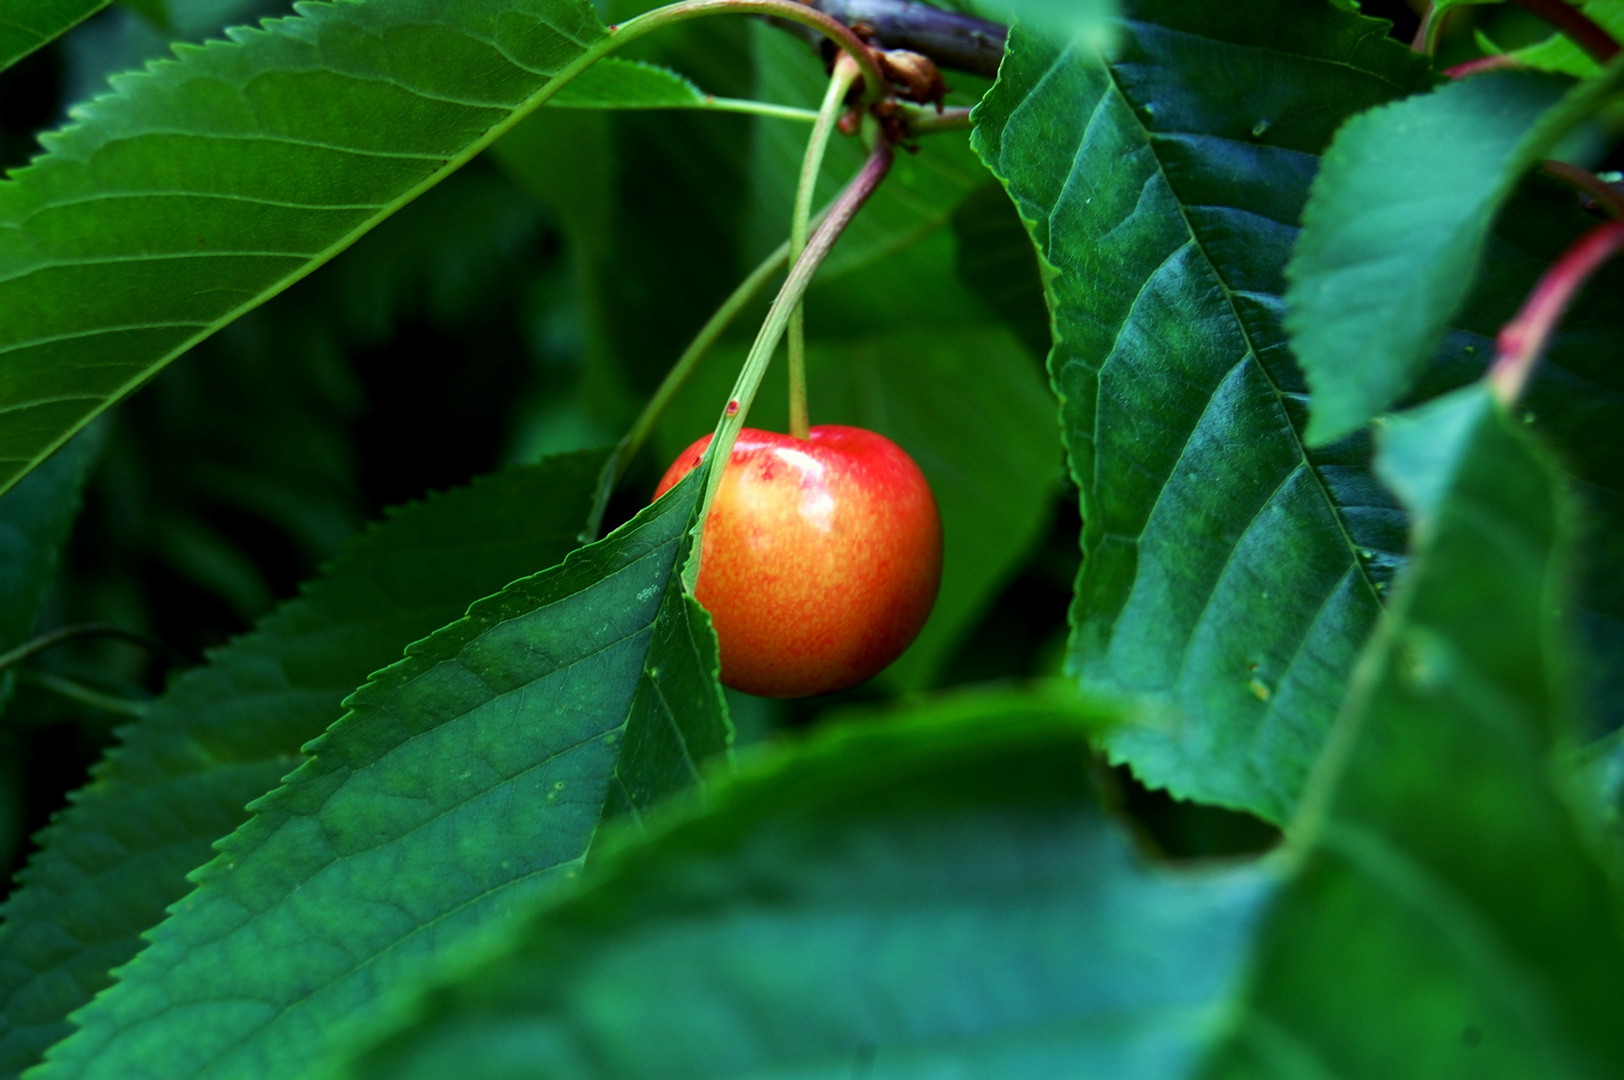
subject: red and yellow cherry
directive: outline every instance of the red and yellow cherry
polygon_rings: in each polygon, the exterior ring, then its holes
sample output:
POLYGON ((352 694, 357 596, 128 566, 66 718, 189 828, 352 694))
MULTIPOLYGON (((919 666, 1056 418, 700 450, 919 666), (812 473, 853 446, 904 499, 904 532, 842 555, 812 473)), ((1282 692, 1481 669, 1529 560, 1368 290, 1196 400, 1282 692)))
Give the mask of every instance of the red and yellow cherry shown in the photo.
MULTIPOLYGON (((719 641, 722 682, 739 690, 770 697, 801 697, 844 689, 873 676, 901 654, 919 633, 934 603, 940 581, 942 542, 938 509, 924 476, 906 452, 884 437, 854 426, 812 426, 807 439, 747 428, 740 431, 704 529, 696 597, 711 615, 719 641)), ((656 499, 697 465, 712 436, 706 435, 678 456, 659 483, 656 499)))

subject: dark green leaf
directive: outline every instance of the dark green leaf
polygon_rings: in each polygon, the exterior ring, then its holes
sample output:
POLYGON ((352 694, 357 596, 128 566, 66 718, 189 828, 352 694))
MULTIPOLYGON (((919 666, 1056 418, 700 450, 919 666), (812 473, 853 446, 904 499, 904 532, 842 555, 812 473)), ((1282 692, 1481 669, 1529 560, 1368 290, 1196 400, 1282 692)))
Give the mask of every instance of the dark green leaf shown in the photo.
MULTIPOLYGON (((40 837, 41 845, 4 908, 0 936, 0 1077, 13 1078, 72 1029, 66 1018, 112 982, 109 972, 127 962, 143 946, 139 936, 161 922, 166 908, 191 891, 185 875, 211 858, 211 845, 247 820, 246 803, 272 789, 299 761, 300 748, 341 715, 340 702, 370 674, 399 659, 405 646, 458 617, 474 601, 570 552, 586 519, 602 453, 555 458, 542 465, 514 468, 471 486, 402 508, 348 545, 326 572, 260 626, 179 679, 139 722, 120 731, 123 744, 96 770, 95 779, 40 837)), ((55 458, 4 498, 7 503, 46 477, 59 460, 55 458)))
POLYGON ((107 5, 110 0, 0 0, 0 70, 10 66, 19 59, 48 43, 107 5))
MULTIPOLYGON (((1587 708, 1599 734, 1624 724, 1624 479, 1616 465, 1624 451, 1624 369, 1610 359, 1624 350, 1624 309, 1615 300, 1624 286, 1624 263, 1604 267, 1565 315, 1524 399, 1523 418, 1552 444, 1582 506, 1577 548, 1577 582, 1573 596, 1574 621, 1588 656, 1581 666, 1587 708)), ((1487 243, 1473 292, 1445 334, 1443 346, 1416 389, 1416 400, 1428 400, 1478 379, 1494 354, 1496 333, 1511 319, 1554 258, 1596 219, 1578 209, 1572 190, 1549 179, 1535 177, 1523 185, 1508 203, 1487 243)))
MULTIPOLYGON (((101 432, 88 432, 55 454, 36 475, 0 497, 0 654, 21 645, 30 635, 40 608, 56 576, 57 567, 81 505, 84 485, 102 443, 101 432)), ((0 711, 10 694, 13 672, 0 672, 0 711)))
POLYGON ((1494 72, 1454 82, 1434 92, 1369 112, 1347 123, 1329 149, 1304 214, 1304 226, 1289 267, 1288 320, 1291 342, 1313 391, 1309 440, 1317 445, 1353 432, 1403 395, 1432 356, 1471 286, 1492 220, 1519 178, 1624 80, 1624 61, 1617 63, 1606 78, 1574 86, 1564 78, 1533 72, 1494 72))
POLYGON ((1086 732, 1109 714, 1074 703, 1008 694, 952 700, 894 720, 869 717, 827 731, 796 752, 763 759, 739 780, 714 790, 704 810, 664 820, 651 841, 607 856, 582 891, 531 915, 505 943, 418 1002, 413 1019, 363 1058, 347 1075, 405 1080, 434 1077, 676 1080, 790 1076, 834 1080, 862 1077, 1181 1077, 1216 1034, 1237 985, 1250 927, 1273 882, 1255 868, 1172 873, 1144 868, 1086 783, 1086 732))
POLYGON ((133 390, 186 348, 304 275, 466 160, 537 103, 552 75, 605 33, 584 0, 406 0, 397 4, 310 4, 303 15, 230 32, 234 40, 181 49, 179 60, 115 79, 115 93, 78 108, 70 126, 43 139, 48 152, 0 186, 0 305, 9 315, 0 328, 0 359, 7 373, 0 390, 0 489, 9 485, 102 409, 133 390))
POLYGON ((1342 117, 1426 83, 1426 65, 1373 23, 1314 0, 1239 5, 1145 0, 1126 5, 1120 58, 1107 68, 1079 49, 1063 50, 1016 30, 997 86, 980 109, 975 145, 1009 189, 1049 267, 1048 295, 1057 340, 1049 367, 1062 403, 1062 430, 1082 499, 1085 557, 1072 616, 1071 668, 1087 686, 1149 695, 1163 709, 1160 727, 1128 729, 1108 737, 1111 752, 1151 785, 1284 821, 1341 699, 1345 676, 1378 611, 1378 586, 1402 547, 1402 519, 1368 475, 1366 445, 1355 441, 1309 454, 1301 439, 1303 389, 1280 327, 1283 269, 1317 158, 1342 117))
POLYGON ((1624 960, 1615 899, 1553 773, 1552 754, 1572 732, 1566 696, 1568 646, 1554 624, 1566 582, 1565 508, 1556 470, 1479 385, 1392 420, 1383 437, 1379 468, 1414 515, 1416 543, 1411 570, 1359 669, 1323 775, 1298 835, 1308 843, 1299 872, 1277 904, 1254 975, 1255 997, 1226 1075, 1467 1078, 1612 1077, 1624 1059, 1624 1034, 1615 1005, 1624 995, 1624 960))
POLYGON ((73 1016, 79 1030, 49 1052, 38 1078, 296 1077, 319 1055, 330 1032, 371 1017, 391 987, 436 961, 464 951, 516 904, 575 877, 605 816, 638 816, 657 798, 693 784, 698 764, 724 749, 727 723, 717 683, 714 635, 680 580, 703 469, 607 539, 576 550, 558 567, 515 582, 421 642, 346 699, 347 715, 306 748, 311 757, 276 790, 249 805, 255 816, 217 846, 221 854, 191 877, 198 887, 148 937, 151 944, 119 973, 119 983, 73 1016))
POLYGON ((653 64, 609 58, 594 65, 568 84, 549 102, 550 106, 569 108, 666 108, 699 107, 705 105, 705 95, 689 80, 677 73, 653 64))

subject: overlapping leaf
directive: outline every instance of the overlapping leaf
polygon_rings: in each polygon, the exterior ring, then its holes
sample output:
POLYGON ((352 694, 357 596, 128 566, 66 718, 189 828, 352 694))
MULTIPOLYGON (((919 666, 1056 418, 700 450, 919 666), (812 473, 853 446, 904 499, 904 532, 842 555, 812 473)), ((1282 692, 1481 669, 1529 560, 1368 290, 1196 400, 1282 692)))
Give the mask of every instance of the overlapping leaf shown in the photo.
POLYGON ((716 681, 715 636, 680 581, 702 475, 696 475, 611 536, 575 552, 558 567, 516 582, 421 642, 346 700, 347 715, 306 749, 312 756, 282 786, 251 805, 254 817, 219 845, 220 855, 193 876, 198 886, 150 936, 151 944, 121 972, 119 983, 73 1017, 80 1030, 51 1050, 38 1077, 289 1077, 299 1075, 338 1028, 368 1019, 390 987, 437 960, 465 949, 514 905, 576 875, 604 816, 640 814, 653 800, 693 783, 698 765, 725 747, 726 719, 716 681))
POLYGON ((0 71, 64 33, 108 4, 109 0, 0 0, 0 71))
POLYGON ((1244 6, 1146 0, 1127 4, 1120 56, 1107 67, 1078 47, 1062 48, 1016 30, 997 86, 979 110, 975 146, 1007 186, 1052 271, 1047 289, 1057 339, 1049 369, 1062 403, 1062 429, 1082 498, 1085 558, 1072 615, 1071 669, 1089 686, 1147 694, 1164 710, 1160 728, 1126 730, 1110 737, 1110 750, 1154 786, 1285 820, 1340 701, 1345 676, 1376 615, 1383 576, 1402 550, 1401 516, 1369 477, 1365 444, 1354 440, 1310 453, 1302 442, 1303 390, 1281 328, 1283 271, 1319 154, 1343 117, 1426 84, 1425 64, 1384 34, 1384 26, 1313 0, 1280 0, 1244 6))
MULTIPOLYGON (((140 935, 162 921, 165 909, 191 891, 185 875, 211 858, 211 845, 247 819, 245 804, 270 790, 298 763, 300 749, 341 715, 340 702, 371 673, 399 659, 406 645, 459 617, 473 601, 565 557, 585 524, 601 453, 558 457, 538 466, 514 468, 471 486, 404 508, 351 543, 321 577, 259 627, 180 678, 140 721, 121 730, 122 745, 97 769, 94 780, 40 838, 41 846, 0 915, 0 1076, 14 1077, 71 1030, 67 1016, 112 982, 109 972, 127 962, 141 947, 140 935)), ((0 501, 3 507, 55 472, 58 461, 82 447, 80 439, 0 501)))
MULTIPOLYGON (((0 654, 23 643, 34 628, 35 619, 56 574, 58 564, 81 505, 84 484, 101 444, 100 432, 88 432, 55 455, 40 473, 0 498, 0 654)), ((13 672, 0 672, 0 712, 10 694, 13 672)))
POLYGON ((0 186, 0 389, 0 487, 7 486, 102 409, 135 388, 181 351, 330 258, 407 200, 455 168, 541 100, 551 76, 606 32, 583 0, 409 0, 390 4, 310 4, 301 15, 231 32, 232 41, 183 48, 178 59, 114 80, 116 93, 75 109, 72 125, 43 139, 48 152, 0 186))
POLYGON ((1472 1078, 1612 1076, 1624 1060, 1624 1033, 1610 1004, 1624 995, 1624 956, 1614 895, 1554 773, 1552 755, 1572 734, 1567 685, 1569 647, 1555 626, 1567 578, 1567 510, 1554 468, 1480 385, 1391 421, 1378 466, 1416 518, 1416 551, 1409 575, 1362 663, 1325 772, 1300 835, 1309 849, 1270 921, 1254 977, 1256 990, 1232 1057, 1215 1075, 1472 1078))
POLYGON ((1339 132, 1315 181, 1289 271, 1288 324, 1292 346, 1313 391, 1309 441, 1319 444, 1353 432, 1406 393, 1437 347, 1470 290, 1493 218, 1521 175, 1624 81, 1624 60, 1603 77, 1574 87, 1566 78, 1534 72, 1495 72, 1455 82, 1434 92, 1360 115, 1339 132))
POLYGON ((1170 1078, 1185 1075, 1217 1032, 1235 990, 1252 920, 1273 882, 1254 867, 1167 874, 1139 864, 1085 782, 1085 731, 1105 713, 1013 694, 941 704, 898 719, 865 718, 761 765, 715 793, 704 812, 666 820, 653 841, 608 859, 586 889, 532 916, 498 954, 463 968, 347 1075, 408 1080, 433 1077, 682 1078, 929 1076, 1170 1078))

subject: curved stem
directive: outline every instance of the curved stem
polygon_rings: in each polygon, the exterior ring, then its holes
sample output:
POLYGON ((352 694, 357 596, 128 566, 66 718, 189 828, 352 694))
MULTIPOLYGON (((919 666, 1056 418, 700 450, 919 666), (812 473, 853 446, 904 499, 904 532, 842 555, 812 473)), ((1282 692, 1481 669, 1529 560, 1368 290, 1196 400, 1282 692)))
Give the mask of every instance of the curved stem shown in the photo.
POLYGON ((856 64, 865 82, 864 95, 866 100, 877 101, 888 92, 888 85, 867 45, 845 24, 797 0, 682 0, 676 3, 650 11, 610 28, 610 36, 595 44, 560 74, 579 64, 582 70, 612 50, 655 30, 690 18, 713 14, 756 14, 773 16, 807 26, 822 33, 842 49, 856 64))
POLYGON ((1445 69, 1443 74, 1451 80, 1457 80, 1492 71, 1521 69, 1523 65, 1519 59, 1510 54, 1497 54, 1466 61, 1445 69))
POLYGON ((939 111, 899 101, 896 113, 903 119, 906 137, 914 137, 939 133, 970 130, 973 126, 972 109, 963 107, 946 108, 939 111))
MULTIPOLYGON (((856 67, 845 55, 837 60, 806 149, 799 178, 792 217, 789 256, 791 262, 798 260, 805 249, 810 226, 811 207, 817 180, 830 138, 847 94, 858 75, 856 67)), ((788 330, 789 396, 789 423, 791 436, 805 440, 809 434, 809 414, 806 389, 804 324, 804 305, 798 302, 791 311, 788 330)))
POLYGON ((1533 13, 1556 28, 1599 63, 1606 63, 1620 52, 1620 46, 1607 31, 1565 0, 1513 0, 1517 4, 1533 13))
MULTIPOLYGON (((837 199, 824 220, 813 233, 801 257, 792 266, 759 331, 721 417, 705 458, 711 463, 697 521, 706 521, 732 450, 770 360, 787 327, 790 311, 800 302, 815 273, 851 220, 888 173, 894 156, 890 143, 881 137, 862 168, 837 199)), ((684 582, 691 594, 697 579, 699 563, 699 544, 684 569, 684 582)))
POLYGON ((1581 192, 1588 195, 1612 218, 1624 218, 1624 194, 1591 172, 1561 161, 1547 160, 1540 166, 1543 172, 1564 181, 1581 192))
POLYGON ((33 657, 68 641, 84 637, 113 637, 135 644, 164 657, 171 663, 187 663, 189 659, 167 645, 137 632, 110 625, 93 623, 68 626, 44 633, 0 655, 0 673, 33 657))
POLYGON ((1575 296, 1599 267, 1624 248, 1624 220, 1614 220, 1596 226, 1573 243, 1545 273, 1515 318, 1504 326, 1498 335, 1496 358, 1486 377, 1497 398, 1508 407, 1518 399, 1559 320, 1575 296))

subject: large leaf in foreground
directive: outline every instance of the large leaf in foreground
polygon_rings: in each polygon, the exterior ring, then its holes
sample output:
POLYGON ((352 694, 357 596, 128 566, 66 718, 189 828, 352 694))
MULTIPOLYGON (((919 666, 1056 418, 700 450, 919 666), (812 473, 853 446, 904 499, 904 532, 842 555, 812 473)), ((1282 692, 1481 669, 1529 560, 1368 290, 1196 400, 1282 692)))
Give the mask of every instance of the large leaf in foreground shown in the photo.
POLYGON ((45 45, 108 4, 109 0, 0 0, 0 71, 24 56, 45 45))
POLYGON ((1378 611, 1378 588, 1402 548, 1401 517, 1368 475, 1366 445, 1353 441, 1310 454, 1302 443, 1302 387, 1280 328, 1283 270, 1317 158, 1343 116, 1425 83, 1425 65, 1371 22, 1316 0, 1282 0, 1246 5, 1144 0, 1126 5, 1122 53, 1108 68, 1078 48, 1062 49, 1016 30, 997 85, 979 111, 975 145, 1008 188, 1051 268, 1048 295, 1057 339, 1049 369, 1062 403, 1062 430, 1082 499, 1085 556, 1072 615, 1071 668, 1091 687, 1147 694, 1163 708, 1161 728, 1125 729, 1109 737, 1110 750, 1152 785, 1285 821, 1341 698, 1345 676, 1378 611))
POLYGON ((583 0, 403 0, 387 4, 310 4, 302 15, 229 31, 233 41, 181 48, 178 60, 114 79, 115 93, 77 108, 71 126, 41 138, 47 152, 0 186, 0 491, 100 411, 132 391, 179 353, 331 258, 399 206, 461 164, 545 98, 550 77, 606 32, 583 0))
POLYGON ((411 1022, 364 1058, 350 1076, 404 1080, 548 1077, 558 1080, 869 1077, 1182 1077, 1218 1031, 1234 994, 1253 919, 1272 882, 1254 867, 1171 874, 1142 866, 1085 781, 1088 709, 1011 694, 947 702, 895 720, 871 717, 828 731, 795 752, 772 757, 715 793, 704 811, 664 822, 652 841, 608 857, 585 890, 533 915, 500 950, 422 999, 411 1022))
POLYGON ((1566 78, 1529 71, 1495 72, 1451 83, 1434 92, 1369 112, 1349 122, 1328 150, 1304 214, 1304 227, 1289 267, 1288 322, 1292 346, 1313 391, 1308 439, 1316 444, 1344 436, 1399 400, 1436 350, 1451 319, 1468 295, 1493 218, 1521 175, 1612 92, 1624 74, 1622 60, 1603 78, 1575 86, 1566 78))
POLYGON ((193 875, 197 885, 112 988, 73 1018, 81 1029, 49 1052, 38 1078, 294 1077, 301 1074, 336 1028, 368 1020, 390 988, 437 960, 464 951, 516 904, 576 875, 605 816, 640 814, 653 800, 694 783, 697 765, 725 747, 727 723, 717 683, 714 635, 680 580, 703 470, 603 541, 576 550, 559 566, 515 583, 471 607, 465 617, 408 648, 406 658, 378 673, 345 702, 350 712, 306 749, 313 756, 277 789, 251 805, 255 817, 219 844, 220 856, 193 875))
MULTIPOLYGON (((511 469, 468 487, 405 507, 351 542, 321 577, 249 633, 180 678, 140 721, 120 730, 121 743, 95 771, 94 779, 39 838, 41 845, 0 913, 0 1077, 14 1077, 72 1029, 66 1018, 112 982, 109 972, 127 962, 142 946, 140 935, 163 920, 165 909, 191 891, 185 875, 211 858, 212 844, 248 819, 245 804, 272 789, 299 761, 300 748, 342 715, 341 700, 373 672, 399 659, 406 646, 459 617, 472 602, 561 559, 578 543, 603 455, 590 452, 511 469)), ((55 468, 55 458, 6 497, 13 500, 55 468)))
POLYGON ((1416 541, 1413 565, 1362 662, 1299 839, 1309 844, 1296 879, 1280 900, 1254 973, 1256 997, 1241 1027, 1236 1066, 1219 1075, 1468 1078, 1615 1077, 1624 1054, 1616 1003, 1624 997, 1624 960, 1614 896, 1554 774, 1552 754, 1571 735, 1564 640, 1555 625, 1566 581, 1568 511, 1559 498, 1561 481, 1542 453, 1479 385, 1392 420, 1383 437, 1379 468, 1414 515, 1416 541))

